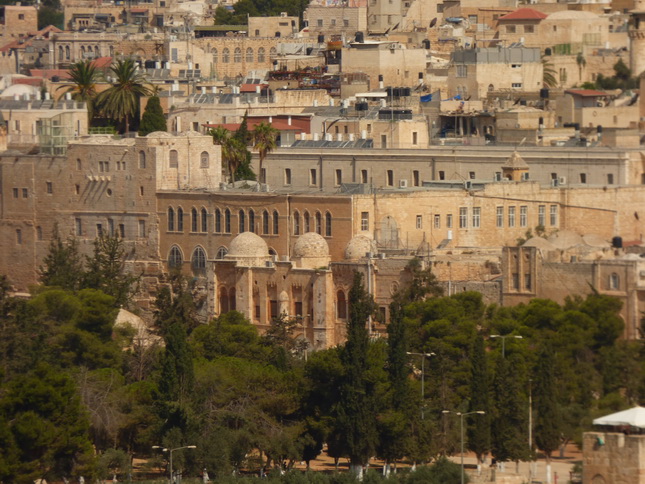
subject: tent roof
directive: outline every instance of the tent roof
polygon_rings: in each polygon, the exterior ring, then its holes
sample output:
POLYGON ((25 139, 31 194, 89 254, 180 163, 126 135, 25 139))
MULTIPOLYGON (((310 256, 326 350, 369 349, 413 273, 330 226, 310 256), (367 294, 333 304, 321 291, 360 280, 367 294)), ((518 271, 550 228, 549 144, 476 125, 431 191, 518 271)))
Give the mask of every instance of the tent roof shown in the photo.
POLYGON ((623 426, 627 425, 632 427, 645 428, 645 408, 638 406, 636 407, 602 417, 593 420, 593 425, 614 426, 623 426))

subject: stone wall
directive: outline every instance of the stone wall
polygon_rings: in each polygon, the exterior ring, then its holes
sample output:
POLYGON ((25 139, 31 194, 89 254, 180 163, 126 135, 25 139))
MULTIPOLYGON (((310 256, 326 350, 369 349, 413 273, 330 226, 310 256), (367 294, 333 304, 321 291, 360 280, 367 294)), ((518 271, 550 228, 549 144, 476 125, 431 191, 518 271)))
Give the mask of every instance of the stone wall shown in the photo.
POLYGON ((583 482, 594 484, 645 484, 645 435, 626 435, 622 433, 596 432, 585 432, 583 436, 583 482))

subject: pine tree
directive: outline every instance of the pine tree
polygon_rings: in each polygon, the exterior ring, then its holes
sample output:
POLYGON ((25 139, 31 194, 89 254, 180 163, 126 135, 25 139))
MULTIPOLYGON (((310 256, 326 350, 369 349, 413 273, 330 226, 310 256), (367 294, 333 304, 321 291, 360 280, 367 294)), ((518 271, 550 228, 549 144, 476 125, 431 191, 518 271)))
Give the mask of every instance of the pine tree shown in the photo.
POLYGON ((551 483, 551 454, 558 448, 560 440, 562 420, 561 421, 557 400, 557 391, 554 376, 554 366, 555 356, 550 346, 545 345, 539 355, 535 376, 535 405, 536 413, 535 440, 537 447, 545 454, 547 465, 547 482, 551 483))
POLYGON ((490 409, 489 386, 489 379, 484 340, 482 336, 478 335, 474 341, 471 360, 471 394, 469 411, 482 411, 487 412, 471 420, 472 424, 468 427, 468 448, 476 454, 479 465, 483 460, 484 456, 490 451, 491 446, 490 409))
POLYGON ((41 279, 41 283, 46 286, 57 286, 63 289, 75 291, 80 288, 83 277, 83 263, 78 250, 78 242, 73 238, 63 241, 59 233, 58 226, 55 225, 48 252, 43 261, 43 266, 40 267, 41 279))
POLYGON ((368 381, 366 373, 369 369, 368 359, 369 337, 366 327, 366 323, 373 310, 373 302, 371 296, 367 294, 364 288, 362 274, 355 272, 353 284, 349 294, 349 316, 347 326, 347 340, 341 354, 341 360, 344 372, 344 377, 341 384, 336 427, 337 433, 343 434, 347 453, 352 468, 360 477, 363 468, 375 451, 377 442, 375 388, 368 381))
POLYGON ((149 98, 143 115, 141 121, 138 134, 141 136, 145 136, 152 132, 160 131, 167 132, 167 127, 166 120, 161 106, 159 97, 155 95, 149 98))

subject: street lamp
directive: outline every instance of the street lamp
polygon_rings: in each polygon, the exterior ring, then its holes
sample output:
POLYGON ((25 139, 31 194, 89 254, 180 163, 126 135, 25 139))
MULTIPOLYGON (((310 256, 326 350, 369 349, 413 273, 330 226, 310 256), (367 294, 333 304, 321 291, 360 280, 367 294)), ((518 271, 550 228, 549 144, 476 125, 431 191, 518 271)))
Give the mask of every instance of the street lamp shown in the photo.
POLYGON ((504 359, 505 357, 505 339, 509 337, 511 338, 518 339, 522 339, 524 338, 520 335, 490 335, 490 338, 501 338, 502 340, 502 355, 504 359))
POLYGON ((476 414, 482 415, 485 414, 485 411, 473 411, 464 413, 460 412, 456 412, 447 410, 443 410, 442 413, 447 414, 452 413, 460 417, 460 423, 461 445, 461 484, 464 484, 465 480, 464 467, 464 417, 469 415, 476 414))
POLYGON ((425 399, 424 386, 424 365, 426 357, 436 356, 435 352, 428 353, 406 352, 407 356, 408 355, 422 356, 422 367, 421 390, 421 399, 422 397, 421 413, 422 421, 424 418, 424 403, 425 399))
POLYGON ((184 449, 196 449, 196 445, 188 445, 170 449, 159 446, 153 446, 152 449, 160 449, 164 452, 169 452, 169 465, 170 483, 172 484, 173 480, 173 460, 172 455, 174 451, 184 449))

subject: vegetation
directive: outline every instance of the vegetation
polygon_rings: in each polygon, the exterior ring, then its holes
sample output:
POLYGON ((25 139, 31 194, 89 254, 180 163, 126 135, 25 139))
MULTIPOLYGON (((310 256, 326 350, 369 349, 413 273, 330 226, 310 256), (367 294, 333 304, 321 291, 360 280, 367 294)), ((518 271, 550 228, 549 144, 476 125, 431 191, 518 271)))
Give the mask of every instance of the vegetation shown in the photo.
POLYGON ((414 260, 406 271, 407 282, 391 303, 387 339, 370 339, 365 326, 375 307, 357 274, 351 292, 346 345, 307 354, 300 320, 281 315, 262 336, 242 314, 233 311, 200 325, 197 319, 190 282, 173 273, 156 299, 155 322, 161 344, 134 339, 134 331, 114 326, 117 310, 137 286, 123 273, 126 251, 110 238, 98 239, 91 257, 80 257, 76 243, 55 236, 42 268, 44 285, 34 288, 31 300, 15 299, 8 295, 9 281, 0 278, 0 479, 4 482, 32 482, 40 477, 48 480, 126 478, 132 456, 149 459, 151 468, 167 473, 168 454, 152 447, 197 447, 173 452, 173 468, 186 476, 197 475, 205 468, 216 482, 254 481, 230 476, 234 473, 269 473, 268 482, 353 483, 373 455, 379 456, 393 469, 402 461, 434 464, 387 477, 367 471, 362 482, 415 483, 458 483, 460 469, 443 458, 459 451, 459 419, 442 411, 467 412, 483 410, 487 413, 465 419, 467 446, 481 458, 490 453, 498 462, 531 459, 534 450, 528 447, 528 395, 531 387, 535 408, 534 443, 548 456, 569 441, 578 441, 593 417, 626 407, 645 399, 643 343, 617 340, 623 329, 618 300, 594 293, 584 298, 570 298, 562 305, 539 299, 514 307, 485 306, 479 293, 465 292, 442 298, 433 275, 414 260), (355 473, 305 474, 293 471, 296 462, 313 460, 325 449, 329 457, 350 462, 355 473), (421 376, 418 357, 408 353, 435 353, 425 361, 424 399, 420 399, 421 376), (500 343, 489 335, 522 335, 524 339, 508 338, 503 355, 500 343))
POLYGON ((259 171, 262 183, 266 181, 263 170, 263 162, 267 155, 277 147, 276 141, 279 132, 268 123, 259 123, 253 131, 252 135, 254 144, 254 149, 258 150, 259 158, 259 171))
POLYGON ((220 125, 209 132, 213 138, 213 143, 221 146, 222 154, 222 161, 228 170, 231 183, 233 183, 237 180, 256 180, 256 175, 252 170, 250 165, 251 155, 248 146, 251 140, 251 135, 248 130, 246 118, 246 113, 239 128, 233 133, 220 125))
POLYGON ((595 82, 587 82, 582 84, 582 88, 589 89, 612 90, 616 89, 625 90, 638 88, 638 78, 633 76, 631 70, 620 58, 613 67, 614 71, 614 75, 610 77, 604 76, 602 73, 597 75, 595 82))
POLYGON ((308 0, 241 0, 234 4, 234 11, 221 6, 216 9, 215 14, 215 25, 246 25, 248 21, 248 16, 277 16, 286 11, 290 16, 300 16, 302 19, 302 14, 309 4, 308 0))
POLYGON ((62 95, 70 93, 75 101, 86 103, 88 112, 88 127, 94 118, 94 105, 97 94, 96 87, 99 75, 95 65, 90 59, 73 63, 69 71, 72 83, 72 86, 60 86, 58 90, 63 89, 62 95))
POLYGON ((144 111, 139 128, 138 136, 145 136, 150 133, 158 131, 167 131, 167 126, 165 117, 161 106, 159 96, 154 95, 149 98, 144 111))

